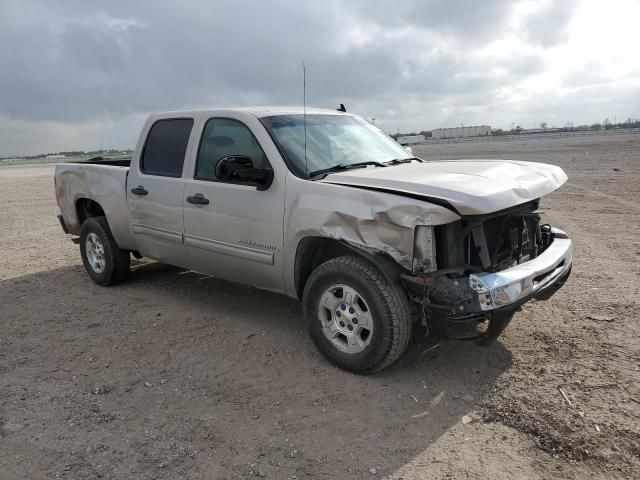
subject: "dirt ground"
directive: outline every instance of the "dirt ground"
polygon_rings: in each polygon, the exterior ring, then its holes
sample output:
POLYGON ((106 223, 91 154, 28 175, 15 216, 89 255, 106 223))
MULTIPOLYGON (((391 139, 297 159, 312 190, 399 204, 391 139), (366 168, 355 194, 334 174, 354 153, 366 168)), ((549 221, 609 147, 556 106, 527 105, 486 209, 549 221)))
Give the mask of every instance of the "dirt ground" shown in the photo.
POLYGON ((0 167, 0 478, 133 479, 229 478, 403 479, 640 478, 640 325, 638 321, 640 266, 640 136, 605 137, 434 145, 414 149, 425 158, 507 158, 554 163, 564 168, 571 180, 541 203, 547 221, 571 233, 575 241, 575 265, 569 282, 550 301, 528 303, 496 344, 482 349, 471 342, 445 342, 430 350, 432 344, 414 344, 396 365, 372 377, 353 376, 329 365, 314 348, 303 329, 299 303, 285 297, 157 264, 142 265, 121 285, 104 289, 93 284, 83 270, 78 249, 57 225, 51 166, 0 167))

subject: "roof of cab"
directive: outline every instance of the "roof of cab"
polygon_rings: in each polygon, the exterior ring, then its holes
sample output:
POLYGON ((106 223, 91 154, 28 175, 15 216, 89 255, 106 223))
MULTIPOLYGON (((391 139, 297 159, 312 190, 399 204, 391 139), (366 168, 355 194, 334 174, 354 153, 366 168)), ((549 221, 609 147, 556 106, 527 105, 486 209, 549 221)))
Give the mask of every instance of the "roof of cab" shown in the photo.
MULTIPOLYGON (((159 112, 150 116, 155 117, 165 117, 171 115, 180 116, 205 115, 218 115, 223 113, 232 111, 243 112, 250 114, 258 118, 280 115, 302 115, 305 111, 304 107, 286 106, 251 106, 249 107, 233 107, 209 109, 181 110, 177 111, 159 112)), ((306 114, 341 115, 348 115, 350 114, 334 109, 318 108, 306 107, 306 114)))

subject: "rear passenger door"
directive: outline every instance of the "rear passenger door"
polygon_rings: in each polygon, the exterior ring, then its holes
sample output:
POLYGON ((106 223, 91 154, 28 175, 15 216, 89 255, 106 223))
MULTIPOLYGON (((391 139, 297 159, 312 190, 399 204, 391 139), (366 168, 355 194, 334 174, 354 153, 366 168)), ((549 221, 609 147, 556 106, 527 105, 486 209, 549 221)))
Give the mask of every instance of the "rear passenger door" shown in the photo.
POLYGON ((182 177, 185 164, 192 142, 194 122, 193 118, 164 118, 157 120, 150 125, 145 143, 139 151, 139 158, 132 163, 127 182, 127 199, 131 229, 140 253, 144 256, 177 266, 186 266, 186 254, 183 242, 184 225, 183 218, 184 181, 182 177))

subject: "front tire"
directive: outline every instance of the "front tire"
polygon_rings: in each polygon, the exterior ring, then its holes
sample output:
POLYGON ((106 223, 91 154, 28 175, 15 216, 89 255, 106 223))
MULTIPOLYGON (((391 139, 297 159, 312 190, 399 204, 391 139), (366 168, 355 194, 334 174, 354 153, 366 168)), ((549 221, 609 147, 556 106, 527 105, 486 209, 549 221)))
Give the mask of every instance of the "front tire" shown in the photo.
POLYGON ((344 256, 329 260, 314 270, 306 284, 303 295, 303 308, 308 330, 315 345, 326 358, 340 368, 356 373, 373 373, 388 367, 400 357, 407 347, 411 334, 412 323, 408 298, 399 284, 391 283, 375 266, 361 258, 350 256, 344 256))
POLYGON ((86 271, 95 283, 104 286, 112 285, 124 281, 128 275, 130 257, 129 252, 118 247, 112 235, 105 217, 93 217, 86 220, 81 227, 80 236, 80 247, 81 255, 86 271))

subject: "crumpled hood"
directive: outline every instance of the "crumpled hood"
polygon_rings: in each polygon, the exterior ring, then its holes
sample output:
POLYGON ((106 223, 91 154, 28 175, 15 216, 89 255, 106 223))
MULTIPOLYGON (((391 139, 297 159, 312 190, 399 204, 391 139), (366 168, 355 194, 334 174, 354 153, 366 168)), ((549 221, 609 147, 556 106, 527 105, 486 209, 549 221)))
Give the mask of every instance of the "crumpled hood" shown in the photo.
POLYGON ((555 190, 567 181, 567 176, 560 167, 547 164, 506 160, 452 160, 450 161, 426 161, 422 163, 415 162, 386 167, 371 167, 329 174, 321 182, 331 183, 425 197, 426 202, 430 199, 451 205, 460 215, 487 214, 527 202, 543 196, 555 190))

